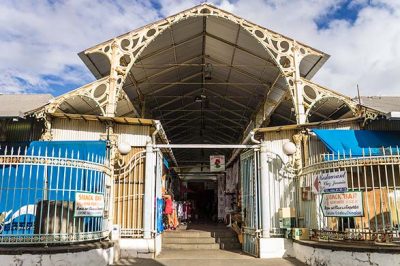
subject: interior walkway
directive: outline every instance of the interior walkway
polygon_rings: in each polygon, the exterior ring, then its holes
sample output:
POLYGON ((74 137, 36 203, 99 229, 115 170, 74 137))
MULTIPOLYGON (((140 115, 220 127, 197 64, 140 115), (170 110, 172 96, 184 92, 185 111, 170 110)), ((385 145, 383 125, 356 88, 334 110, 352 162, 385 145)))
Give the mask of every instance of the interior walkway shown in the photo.
POLYGON ((234 266, 244 265, 261 266, 281 266, 306 265, 294 259, 259 259, 246 255, 239 251, 213 250, 169 250, 163 253, 155 259, 125 259, 120 261, 117 265, 137 265, 160 266, 162 265, 167 266, 188 266, 186 265, 219 266, 225 265, 234 266))
MULTIPOLYGON (((244 265, 265 266, 272 265, 281 266, 306 265, 294 259, 261 259, 255 258, 244 253, 237 247, 226 250, 219 247, 211 249, 203 248, 197 244, 196 249, 187 250, 182 248, 168 249, 164 248, 161 254, 155 259, 123 259, 115 265, 127 265, 172 266, 203 265, 201 266, 216 265, 216 266, 223 265, 235 266, 244 265)), ((224 233, 234 232, 222 224, 190 224, 188 227, 182 226, 176 231, 166 232, 163 234, 189 234, 187 235, 196 234, 197 239, 206 239, 211 236, 215 237, 215 239, 220 239, 220 237, 227 237, 227 235, 220 235, 224 233)), ((168 238, 164 238, 164 242, 166 242, 168 238)), ((193 239, 193 235, 189 238, 193 239)), ((214 242, 221 242, 218 240, 214 242)))

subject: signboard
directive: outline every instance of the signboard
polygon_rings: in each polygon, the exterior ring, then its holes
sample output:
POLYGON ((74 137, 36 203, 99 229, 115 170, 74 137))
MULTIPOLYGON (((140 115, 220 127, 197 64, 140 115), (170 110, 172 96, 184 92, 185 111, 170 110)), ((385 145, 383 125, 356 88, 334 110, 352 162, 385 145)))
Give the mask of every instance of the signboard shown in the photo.
POLYGON ((210 158, 210 172, 218 172, 225 171, 225 156, 223 155, 211 155, 210 158))
POLYGON ((325 173, 315 176, 314 185, 313 183, 314 189, 314 191, 318 193, 342 192, 346 192, 348 188, 347 176, 347 172, 345 171, 335 171, 337 172, 333 172, 325 173))
POLYGON ((358 217, 363 216, 363 205, 362 194, 361 190, 356 192, 332 193, 322 194, 321 207, 323 213, 325 217, 358 217))
POLYGON ((104 208, 104 197, 102 194, 88 193, 81 193, 77 192, 75 195, 75 217, 96 217, 103 216, 104 208))

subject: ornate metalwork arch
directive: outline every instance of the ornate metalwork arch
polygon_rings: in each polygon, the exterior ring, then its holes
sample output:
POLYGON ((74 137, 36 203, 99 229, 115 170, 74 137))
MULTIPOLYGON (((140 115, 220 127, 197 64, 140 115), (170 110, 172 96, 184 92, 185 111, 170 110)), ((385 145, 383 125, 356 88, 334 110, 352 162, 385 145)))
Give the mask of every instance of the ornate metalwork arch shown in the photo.
POLYGON ((95 102, 101 111, 103 116, 106 114, 105 109, 108 102, 107 96, 109 91, 109 78, 108 76, 93 82, 85 85, 61 96, 55 99, 49 104, 45 108, 46 113, 55 113, 60 106, 66 101, 74 97, 83 97, 88 98, 95 102))
POLYGON ((359 109, 357 103, 355 102, 349 97, 330 90, 301 77, 301 81, 303 86, 303 96, 305 108, 306 112, 305 111, 307 122, 311 111, 314 106, 319 102, 324 99, 333 98, 337 99, 347 105, 352 112, 355 116, 359 114, 359 109))
POLYGON ((322 53, 282 35, 274 32, 208 4, 203 4, 193 8, 116 38, 110 41, 94 47, 86 51, 87 54, 96 53, 101 53, 107 56, 111 62, 110 81, 110 92, 108 101, 109 105, 106 111, 107 116, 115 114, 115 106, 112 101, 119 96, 118 95, 122 89, 123 84, 130 70, 146 47, 157 38, 160 34, 173 25, 181 21, 195 17, 212 16, 227 20, 239 25, 257 40, 257 41, 273 59, 285 79, 294 102, 298 121, 305 120, 299 116, 304 116, 304 110, 302 96, 302 87, 298 86, 299 82, 300 74, 299 66, 302 58, 308 55, 312 55, 322 56, 322 53))

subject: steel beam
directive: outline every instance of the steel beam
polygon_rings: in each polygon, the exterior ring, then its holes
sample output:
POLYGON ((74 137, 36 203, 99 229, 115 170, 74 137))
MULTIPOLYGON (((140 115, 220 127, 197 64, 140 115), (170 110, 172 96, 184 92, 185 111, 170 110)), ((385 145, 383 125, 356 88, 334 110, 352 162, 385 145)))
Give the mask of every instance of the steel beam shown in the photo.
MULTIPOLYGON (((199 72, 184 78, 180 81, 169 83, 156 83, 159 84, 166 84, 166 85, 156 89, 150 93, 146 95, 153 95, 160 92, 165 90, 176 85, 183 84, 185 84, 185 82, 193 78, 201 75, 203 73, 199 72)), ((155 84, 153 83, 147 83, 148 84, 155 84)), ((194 83, 188 83, 191 84, 196 84, 194 83)), ((142 84, 146 84, 146 83, 142 83, 142 84)))
MULTIPOLYGON (((231 46, 235 47, 237 49, 242 51, 259 59, 263 61, 272 66, 278 67, 274 61, 261 57, 258 55, 241 46, 237 45, 233 43, 223 39, 224 38, 219 37, 207 32, 206 35, 206 36, 214 39, 224 43, 231 46)), ((267 51, 266 54, 268 54, 267 51)))
POLYGON ((145 59, 148 59, 152 57, 162 53, 170 50, 175 48, 173 47, 177 47, 183 45, 187 43, 203 36, 203 35, 202 31, 201 33, 197 34, 186 39, 174 45, 170 45, 169 47, 163 48, 162 48, 144 56, 140 57, 139 60, 141 61, 145 59))
POLYGON ((184 149, 199 149, 197 148, 206 149, 217 149, 215 148, 224 149, 234 149, 238 148, 240 149, 255 148, 259 146, 257 145, 250 145, 230 144, 157 144, 153 146, 155 147, 153 148, 163 148, 184 149))
MULTIPOLYGON (((147 80, 149 80, 159 76, 163 74, 169 73, 170 72, 176 69, 176 68, 180 66, 173 66, 166 68, 161 71, 155 73, 149 76, 147 76, 142 79, 137 81, 138 84, 144 83, 147 80)), ((200 56, 196 56, 184 61, 183 63, 191 62, 192 61, 197 59, 202 58, 202 55, 198 55, 200 56)), ((142 68, 145 69, 147 68, 142 68)))

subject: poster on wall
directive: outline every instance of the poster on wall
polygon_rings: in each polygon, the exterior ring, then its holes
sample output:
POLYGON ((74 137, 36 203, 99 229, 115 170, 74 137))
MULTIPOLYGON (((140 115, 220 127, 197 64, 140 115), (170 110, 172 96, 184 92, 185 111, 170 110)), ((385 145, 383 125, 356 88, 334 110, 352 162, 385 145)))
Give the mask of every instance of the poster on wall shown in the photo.
POLYGON ((314 192, 319 193, 343 192, 345 192, 348 190, 347 171, 336 171, 334 172, 330 172, 317 175, 314 178, 313 188, 314 192))
POLYGON ((210 158, 210 172, 218 172, 225 171, 225 156, 223 155, 211 155, 210 158))
POLYGON ((357 192, 333 193, 322 194, 322 198, 320 206, 324 216, 327 217, 358 217, 363 216, 363 206, 362 191, 355 191, 357 192))
POLYGON ((102 194, 88 193, 81 193, 77 192, 75 195, 75 217, 99 217, 103 216, 104 208, 104 197, 102 194))

